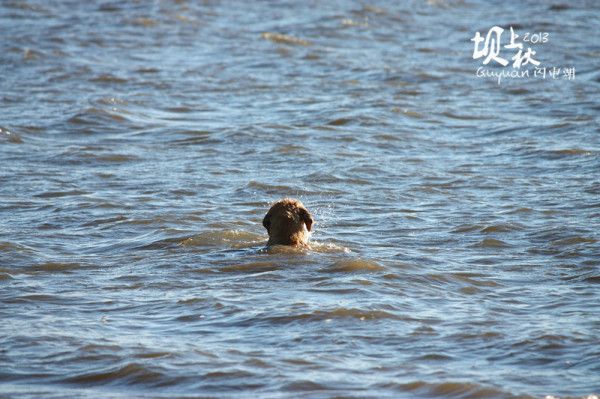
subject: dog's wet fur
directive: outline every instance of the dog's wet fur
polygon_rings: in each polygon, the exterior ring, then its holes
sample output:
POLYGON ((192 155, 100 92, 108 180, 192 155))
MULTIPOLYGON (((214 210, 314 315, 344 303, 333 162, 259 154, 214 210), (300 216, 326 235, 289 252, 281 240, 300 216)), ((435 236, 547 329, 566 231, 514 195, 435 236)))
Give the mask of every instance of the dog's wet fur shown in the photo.
POLYGON ((314 222, 313 217, 303 204, 298 200, 289 198, 285 198, 274 203, 269 210, 263 219, 263 225, 266 229, 269 235, 267 246, 282 245, 301 247, 309 247, 308 241, 314 222))

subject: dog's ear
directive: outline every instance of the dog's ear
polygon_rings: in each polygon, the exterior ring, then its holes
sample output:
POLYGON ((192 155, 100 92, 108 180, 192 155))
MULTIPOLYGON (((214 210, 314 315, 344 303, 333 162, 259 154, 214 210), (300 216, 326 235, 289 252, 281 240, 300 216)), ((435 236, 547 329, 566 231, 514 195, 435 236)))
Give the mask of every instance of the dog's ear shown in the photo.
POLYGON ((263 219, 262 223, 268 233, 269 231, 271 222, 270 220, 270 216, 268 213, 263 219))
POLYGON ((308 231, 311 231, 314 221, 311 214, 306 209, 302 208, 301 210, 300 208, 300 216, 303 222, 304 222, 306 226, 308 231))

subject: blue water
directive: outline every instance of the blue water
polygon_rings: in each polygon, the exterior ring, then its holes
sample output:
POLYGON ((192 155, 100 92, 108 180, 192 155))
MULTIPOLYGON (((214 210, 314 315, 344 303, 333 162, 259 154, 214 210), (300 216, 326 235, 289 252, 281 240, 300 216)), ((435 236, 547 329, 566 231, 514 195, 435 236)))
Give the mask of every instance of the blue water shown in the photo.
POLYGON ((500 398, 583 397, 600 393, 600 234, 600 164, 598 4, 593 1, 553 2, 413 1, 335 2, 49 1, 1 1, 0 7, 0 397, 123 397, 500 398), (556 78, 477 78, 479 66, 496 73, 513 69, 472 58, 475 31, 484 36, 492 26, 503 26, 505 42, 511 25, 519 35, 548 32, 547 43, 528 43, 543 68, 562 68, 556 78), (268 235, 260 223, 271 202, 284 197, 299 197, 315 217, 312 250, 263 250, 268 235), (565 68, 576 71, 573 79, 563 74, 565 68))

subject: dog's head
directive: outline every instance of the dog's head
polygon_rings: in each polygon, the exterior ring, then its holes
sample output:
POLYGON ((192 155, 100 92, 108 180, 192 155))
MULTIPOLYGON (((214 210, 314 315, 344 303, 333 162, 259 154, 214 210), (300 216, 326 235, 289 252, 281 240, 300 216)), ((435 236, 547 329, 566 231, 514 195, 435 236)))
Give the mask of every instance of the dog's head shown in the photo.
POLYGON ((286 198, 276 202, 271 207, 263 219, 263 225, 267 230, 269 237, 268 245, 286 245, 303 246, 308 245, 308 238, 314 222, 311 214, 300 201, 293 199, 286 198))

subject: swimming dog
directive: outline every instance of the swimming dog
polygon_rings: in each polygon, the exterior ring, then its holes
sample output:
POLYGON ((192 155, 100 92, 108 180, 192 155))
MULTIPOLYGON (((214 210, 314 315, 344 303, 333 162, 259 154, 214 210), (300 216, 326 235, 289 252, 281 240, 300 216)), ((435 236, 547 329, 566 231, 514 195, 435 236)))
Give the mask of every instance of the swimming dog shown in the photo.
POLYGON ((285 198, 274 203, 269 210, 263 219, 263 225, 268 232, 269 238, 266 246, 281 245, 285 245, 301 247, 308 247, 308 240, 314 221, 313 217, 303 204, 298 200, 289 198, 285 198))

